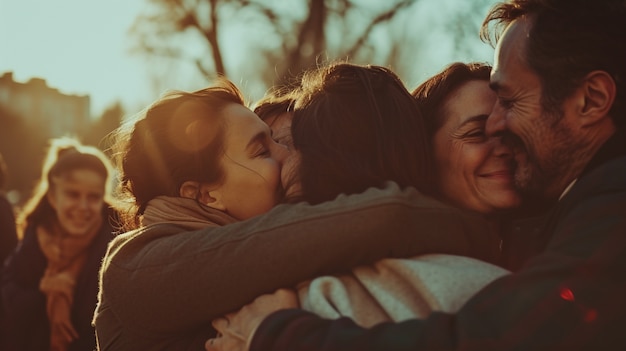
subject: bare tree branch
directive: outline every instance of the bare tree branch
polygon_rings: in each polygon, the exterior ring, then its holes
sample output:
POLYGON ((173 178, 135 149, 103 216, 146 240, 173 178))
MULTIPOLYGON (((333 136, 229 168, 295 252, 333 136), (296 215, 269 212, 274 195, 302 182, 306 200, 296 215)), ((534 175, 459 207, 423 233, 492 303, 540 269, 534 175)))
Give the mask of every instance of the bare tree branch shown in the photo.
POLYGON ((351 57, 362 47, 369 37, 373 29, 378 25, 383 22, 390 21, 400 10, 409 6, 413 4, 416 0, 405 0, 398 3, 392 8, 386 12, 379 15, 372 20, 366 28, 363 33, 353 45, 348 49, 344 51, 343 57, 351 57))
MULTIPOLYGON (((373 3, 356 0, 289 0, 289 8, 274 0, 148 0, 153 6, 153 12, 145 14, 135 21, 132 31, 136 38, 135 50, 151 56, 177 60, 189 60, 204 77, 211 78, 217 73, 231 76, 232 72, 226 72, 225 64, 239 58, 224 57, 224 44, 217 40, 237 24, 236 30, 245 32, 241 45, 246 45, 249 52, 254 52, 256 57, 248 57, 248 62, 240 60, 236 63, 259 68, 243 79, 268 86, 289 84, 289 80, 300 75, 303 70, 316 66, 320 59, 346 58, 354 62, 394 65, 400 70, 403 64, 409 67, 415 67, 413 50, 407 46, 427 45, 411 36, 400 42, 399 38, 406 35, 407 26, 416 25, 409 20, 391 32, 399 22, 400 14, 405 13, 419 0, 390 0, 373 3), (383 43, 372 40, 380 27, 390 29, 387 40, 383 43), (206 54, 196 53, 198 48, 212 51, 206 54), (361 12, 368 9, 371 14, 364 16, 361 12), (371 13, 375 7, 378 12, 371 13)), ((471 4, 465 0, 459 0, 457 10, 440 21, 446 23, 445 30, 452 31, 456 51, 467 50, 467 33, 473 31, 475 17, 470 17, 491 0, 472 0, 471 4)))

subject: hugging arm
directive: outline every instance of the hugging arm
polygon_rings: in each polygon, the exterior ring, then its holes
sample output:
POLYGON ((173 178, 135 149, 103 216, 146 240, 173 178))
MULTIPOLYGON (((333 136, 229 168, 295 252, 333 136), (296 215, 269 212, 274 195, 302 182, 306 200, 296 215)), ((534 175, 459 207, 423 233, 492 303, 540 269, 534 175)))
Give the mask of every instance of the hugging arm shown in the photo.
MULTIPOLYGON (((564 350, 620 349, 626 346, 626 337, 618 326, 626 324, 626 305, 623 298, 626 293, 625 275, 626 263, 626 184, 613 181, 592 194, 572 190, 570 195, 584 199, 573 206, 565 204, 557 209, 544 234, 553 237, 545 251, 531 260, 517 273, 498 279, 477 294, 456 314, 435 313, 423 320, 412 320, 397 324, 385 323, 369 329, 361 328, 348 319, 325 320, 307 312, 296 310, 287 310, 276 312, 262 322, 252 340, 250 351, 273 351, 286 350, 315 351, 440 350, 564 350)), ((621 172, 616 171, 609 174, 616 179, 626 179, 626 168, 622 167, 621 172)), ((590 177, 589 182, 577 184, 584 187, 599 180, 590 177)))
POLYGON ((321 275, 340 272, 387 257, 406 257, 435 252, 470 256, 493 262, 498 256, 497 239, 482 219, 442 204, 410 188, 400 189, 390 182, 385 188, 368 190, 361 194, 339 197, 333 201, 314 206, 303 204, 277 206, 267 214, 243 222, 191 232, 179 233, 165 225, 161 229, 121 236, 114 240, 105 259, 101 282, 108 305, 125 327, 139 326, 143 333, 167 335, 209 324, 212 319, 239 308, 259 295, 321 275))

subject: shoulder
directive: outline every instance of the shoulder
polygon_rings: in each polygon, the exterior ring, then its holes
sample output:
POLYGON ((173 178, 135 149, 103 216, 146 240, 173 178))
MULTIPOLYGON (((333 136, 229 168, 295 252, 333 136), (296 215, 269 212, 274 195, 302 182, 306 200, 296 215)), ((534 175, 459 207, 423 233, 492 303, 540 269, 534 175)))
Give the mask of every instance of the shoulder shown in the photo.
POLYGON ((579 179, 568 194, 561 200, 552 216, 548 229, 554 229, 557 234, 553 239, 553 244, 563 244, 566 240, 575 239, 579 247, 585 246, 594 247, 611 238, 619 238, 619 241, 623 241, 623 234, 626 229, 626 157, 621 157, 607 162, 600 165, 579 179))
POLYGON ((600 165, 580 179, 581 183, 584 184, 590 183, 602 189, 622 189, 626 188, 626 156, 616 158, 600 165))
POLYGON ((594 197, 608 195, 614 195, 626 192, 626 156, 611 160, 597 167, 579 179, 568 194, 564 197, 562 201, 564 205, 574 205, 589 198, 594 197))
POLYGON ((155 224, 115 236, 109 243, 104 265, 108 266, 112 265, 129 269, 143 261, 144 252, 151 252, 151 255, 159 255, 151 250, 155 247, 151 244, 156 242, 161 238, 179 234, 185 230, 180 227, 170 224, 155 224))

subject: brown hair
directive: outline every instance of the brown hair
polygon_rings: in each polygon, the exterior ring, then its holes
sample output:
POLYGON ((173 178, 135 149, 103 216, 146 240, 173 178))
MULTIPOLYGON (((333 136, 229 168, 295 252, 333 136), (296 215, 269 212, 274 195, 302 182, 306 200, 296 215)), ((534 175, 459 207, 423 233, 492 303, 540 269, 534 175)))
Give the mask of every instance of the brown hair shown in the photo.
POLYGON ((382 187, 386 181, 395 181, 401 186, 413 186, 425 192, 432 180, 430 143, 426 137, 423 118, 414 100, 398 77, 389 69, 378 66, 363 66, 344 63, 335 63, 304 73, 295 104, 292 128, 294 147, 302 153, 299 173, 302 189, 302 199, 311 203, 318 203, 332 199, 342 193, 348 194, 361 192, 370 187, 382 187))
POLYGON ((297 90, 278 89, 269 93, 255 104, 254 111, 262 120, 290 111, 293 111, 293 106, 297 96, 297 90))
POLYGON ((244 104, 243 96, 236 86, 225 78, 219 78, 213 86, 190 93, 180 91, 168 93, 151 105, 135 119, 120 127, 115 134, 114 153, 116 164, 120 171, 119 196, 128 204, 128 209, 123 215, 123 223, 125 231, 136 228, 148 202, 158 196, 179 196, 179 188, 185 181, 216 182, 221 180, 223 173, 220 163, 223 147, 224 124, 220 117, 221 111, 229 104, 244 104))
POLYGON ((112 200, 110 196, 111 188, 109 177, 112 173, 112 168, 109 160, 100 150, 94 147, 83 145, 74 138, 65 137, 50 140, 50 145, 42 167, 42 173, 38 181, 32 196, 27 201, 23 207, 17 220, 18 234, 21 239, 27 227, 31 225, 38 225, 48 228, 52 223, 52 219, 56 218, 56 213, 49 202, 46 194, 54 185, 54 179, 66 176, 71 172, 77 170, 91 170, 102 176, 105 180, 105 193, 103 211, 108 207, 112 200))

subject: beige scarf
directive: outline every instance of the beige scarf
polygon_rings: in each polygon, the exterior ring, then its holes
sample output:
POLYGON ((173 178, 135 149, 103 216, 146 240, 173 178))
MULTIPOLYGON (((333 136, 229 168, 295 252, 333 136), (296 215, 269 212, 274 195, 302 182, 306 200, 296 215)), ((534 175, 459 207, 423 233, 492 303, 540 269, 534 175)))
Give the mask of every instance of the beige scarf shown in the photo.
POLYGON ((160 223, 172 223, 180 225, 189 230, 197 230, 211 226, 221 226, 237 222, 238 220, 223 212, 202 204, 193 199, 178 197, 159 196, 149 201, 141 220, 143 226, 160 223))
POLYGON ((36 232, 40 247, 47 260, 47 267, 40 282, 40 289, 46 296, 46 306, 47 314, 50 324, 50 351, 63 351, 67 350, 72 341, 79 337, 71 321, 71 308, 73 304, 74 292, 76 281, 82 270, 88 255, 88 248, 97 234, 102 224, 102 219, 99 215, 99 221, 86 233, 82 235, 72 235, 62 229, 58 221, 54 222, 49 230, 41 226, 37 227, 36 232))

